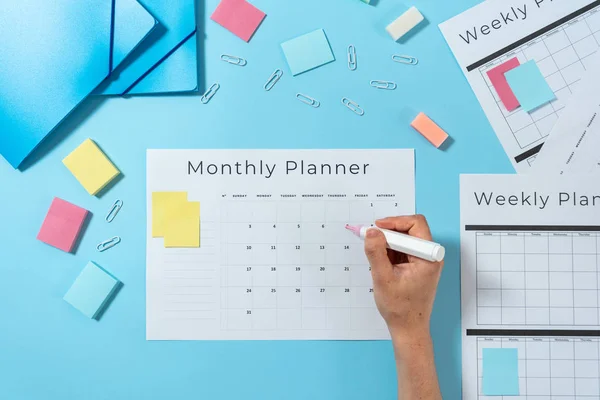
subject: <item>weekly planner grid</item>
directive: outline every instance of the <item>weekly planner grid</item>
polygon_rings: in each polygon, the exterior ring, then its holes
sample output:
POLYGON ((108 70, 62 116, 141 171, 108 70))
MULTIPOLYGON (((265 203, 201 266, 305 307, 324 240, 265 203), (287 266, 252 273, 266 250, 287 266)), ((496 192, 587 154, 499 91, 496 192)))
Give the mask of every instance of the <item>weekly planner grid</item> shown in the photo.
POLYGON ((600 1, 584 0, 575 0, 564 2, 552 1, 529 1, 507 2, 503 0, 489 0, 441 24, 440 28, 505 150, 517 172, 528 172, 543 144, 583 75, 600 45, 600 1), (509 112, 502 102, 488 75, 489 71, 516 58, 521 65, 534 60, 556 98, 529 113, 521 107, 509 112))
MULTIPOLYGON (((504 398, 533 399, 600 399, 599 361, 600 319, 600 234, 600 188, 592 177, 558 177, 544 181, 533 175, 463 175, 461 179, 461 289, 463 364, 463 399, 491 399, 490 395, 504 394, 504 398), (516 349, 512 365, 499 364, 507 374, 505 380, 497 379, 490 385, 491 372, 486 369, 486 353, 495 349, 516 349)), ((488 367, 495 361, 493 355, 488 367)))
POLYGON ((165 247, 166 241, 153 236, 149 229, 147 239, 147 338, 151 340, 280 340, 368 340, 389 339, 389 333, 375 306, 370 268, 363 251, 364 243, 345 230, 345 224, 372 224, 375 219, 389 216, 414 214, 414 158, 412 150, 313 150, 309 151, 273 150, 149 150, 147 162, 148 226, 153 227, 153 193, 168 192, 186 193, 188 201, 200 203, 200 233, 199 246, 184 248, 165 247), (396 179, 386 179, 392 170, 396 179))

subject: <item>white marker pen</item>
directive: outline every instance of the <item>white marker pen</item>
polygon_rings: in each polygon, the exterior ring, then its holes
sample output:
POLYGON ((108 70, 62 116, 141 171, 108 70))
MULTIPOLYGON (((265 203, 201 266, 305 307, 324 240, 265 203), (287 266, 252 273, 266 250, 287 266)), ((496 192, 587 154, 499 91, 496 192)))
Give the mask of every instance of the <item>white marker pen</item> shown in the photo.
POLYGON ((369 229, 376 229, 382 231, 387 241, 387 247, 392 250, 416 257, 431 262, 439 262, 443 260, 445 255, 445 248, 439 244, 397 232, 376 227, 366 226, 358 226, 346 225, 346 228, 352 232, 357 236, 364 240, 369 229))

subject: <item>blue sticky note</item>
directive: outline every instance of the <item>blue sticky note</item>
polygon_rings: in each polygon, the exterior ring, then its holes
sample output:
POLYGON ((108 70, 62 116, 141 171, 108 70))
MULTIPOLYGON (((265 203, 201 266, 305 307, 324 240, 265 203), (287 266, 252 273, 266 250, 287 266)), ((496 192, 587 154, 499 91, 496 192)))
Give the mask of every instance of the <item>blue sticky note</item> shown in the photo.
POLYGON ((518 363, 518 350, 515 348, 484 348, 482 351, 483 361, 482 359, 483 369, 483 394, 487 396, 519 396, 518 363))
POLYGON ((63 298, 66 301, 89 318, 96 318, 111 300, 120 283, 117 279, 93 262, 89 262, 79 275, 63 298))
POLYGON ((556 97, 540 70, 535 61, 532 60, 509 71, 505 75, 509 85, 519 102, 521 106, 526 112, 530 112, 539 107, 555 99, 556 97))
POLYGON ((321 66, 331 62, 336 61, 325 33, 322 28, 317 30, 295 38, 281 44, 285 56, 290 69, 294 76, 321 66))

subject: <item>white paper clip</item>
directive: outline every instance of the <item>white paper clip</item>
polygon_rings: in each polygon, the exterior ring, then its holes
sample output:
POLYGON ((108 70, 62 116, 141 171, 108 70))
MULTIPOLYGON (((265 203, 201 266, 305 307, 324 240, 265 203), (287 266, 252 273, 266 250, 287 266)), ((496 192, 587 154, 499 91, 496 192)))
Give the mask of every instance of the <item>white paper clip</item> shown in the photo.
POLYGON ((318 100, 311 98, 311 97, 301 93, 297 93, 296 98, 305 104, 306 104, 315 108, 317 108, 320 106, 320 102, 318 100))
POLYGON ((119 236, 115 236, 115 237, 100 243, 97 247, 97 251, 99 252, 103 252, 115 246, 119 243, 121 242, 121 238, 119 236))
POLYGON ((394 82, 389 81, 371 80, 370 82, 370 86, 379 89, 390 90, 394 90, 397 88, 397 84, 394 82))
POLYGON ((226 55, 228 54, 224 54, 222 55, 221 56, 221 60, 234 65, 241 66, 245 66, 248 62, 244 59, 236 56, 226 55))
POLYGON ((109 211, 105 218, 106 222, 111 223, 115 218, 123 206, 123 201, 121 200, 116 200, 115 202, 109 211))
POLYGON ((350 45, 348 48, 348 53, 347 51, 348 59, 348 67, 351 71, 355 71, 357 68, 357 61, 356 50, 354 45, 350 45))
POLYGON ((276 69, 270 77, 264 86, 265 91, 270 91, 281 78, 283 75, 283 71, 280 69, 276 69))
POLYGON ((411 65, 417 65, 418 63, 418 59, 414 57, 405 55, 392 55, 392 60, 396 62, 411 65))
POLYGON ((203 104, 207 104, 212 98, 216 93, 219 90, 220 86, 218 83, 214 83, 202 96, 200 100, 203 104))
POLYGON ((341 101, 345 106, 356 114, 360 116, 363 116, 365 112, 364 111, 357 103, 349 99, 344 97, 341 101))

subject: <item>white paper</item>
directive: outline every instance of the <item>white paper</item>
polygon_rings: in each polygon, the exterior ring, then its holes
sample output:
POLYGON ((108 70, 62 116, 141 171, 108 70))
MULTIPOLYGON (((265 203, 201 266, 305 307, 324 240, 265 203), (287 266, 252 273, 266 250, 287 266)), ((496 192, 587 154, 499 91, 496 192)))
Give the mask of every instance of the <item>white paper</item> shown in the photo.
POLYGON ((378 218, 393 215, 406 215, 415 213, 414 150, 149 150, 147 154, 147 193, 148 221, 147 244, 147 340, 389 340, 389 333, 375 306, 370 271, 363 249, 364 243, 344 229, 346 223, 369 224, 378 218), (187 191, 189 201, 201 202, 201 247, 197 249, 165 249, 161 238, 151 238, 151 193, 157 191, 187 191))
POLYGON ((532 169, 534 172, 558 174, 573 173, 589 173, 600 168, 600 74, 600 53, 596 53, 593 60, 593 68, 588 69, 576 92, 574 93, 540 152, 532 169))
POLYGON ((585 0, 552 1, 548 0, 488 0, 441 24, 440 28, 493 128, 517 172, 527 172, 548 135, 557 121, 571 94, 589 65, 591 56, 597 51, 600 38, 600 2, 585 0), (518 58, 521 64, 534 59, 556 95, 556 100, 528 113, 519 108, 509 113, 500 100, 487 75, 488 71, 514 57, 518 58))
POLYGON ((485 347, 519 347, 520 396, 549 396, 559 394, 559 388, 563 388, 565 398, 586 393, 593 399, 600 399, 598 368, 599 364, 600 288, 600 180, 593 176, 555 177, 551 180, 541 180, 536 175, 461 175, 461 296, 463 359, 463 399, 483 399, 481 391, 481 349, 485 347), (587 358, 595 368, 571 368, 568 378, 559 367, 548 368, 549 364, 556 365, 567 359, 572 366, 587 358), (595 353, 586 353, 583 349, 596 349, 595 353))

